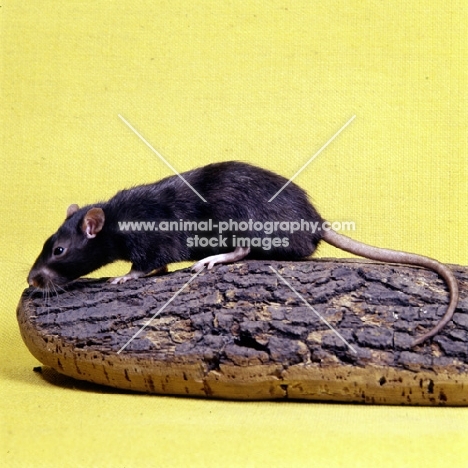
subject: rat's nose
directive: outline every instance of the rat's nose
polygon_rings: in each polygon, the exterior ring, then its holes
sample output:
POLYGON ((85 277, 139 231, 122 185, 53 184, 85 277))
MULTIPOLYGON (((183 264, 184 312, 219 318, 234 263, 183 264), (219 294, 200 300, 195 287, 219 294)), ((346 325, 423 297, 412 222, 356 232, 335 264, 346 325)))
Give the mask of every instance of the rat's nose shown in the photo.
POLYGON ((27 281, 29 286, 32 287, 38 288, 42 287, 43 283, 40 276, 36 275, 34 276, 28 276, 27 281))

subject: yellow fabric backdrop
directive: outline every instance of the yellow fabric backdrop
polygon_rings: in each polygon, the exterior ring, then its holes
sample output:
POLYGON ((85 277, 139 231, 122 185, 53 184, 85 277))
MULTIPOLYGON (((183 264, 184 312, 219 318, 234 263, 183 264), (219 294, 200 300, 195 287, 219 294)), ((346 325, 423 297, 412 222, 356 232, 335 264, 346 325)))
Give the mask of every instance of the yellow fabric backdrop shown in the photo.
MULTIPOLYGON (((22 344, 14 312, 29 268, 45 240, 61 223, 67 206, 74 202, 82 204, 108 198, 120 188, 160 179, 172 172, 120 121, 118 113, 130 121, 180 172, 213 161, 236 159, 252 162, 291 177, 353 114, 357 119, 295 180, 309 192, 326 219, 356 222, 354 238, 378 245, 422 253, 449 263, 468 264, 467 245, 467 4, 465 0, 397 1, 354 0, 134 1, 54 1, 6 0, 0 7, 2 64, 1 143, 2 181, 0 215, 1 250, 0 428, 1 466, 120 467, 171 466, 399 466, 468 466, 468 409, 440 408, 370 407, 332 404, 260 402, 225 402, 127 394, 61 379, 50 380, 31 371, 38 363, 22 344)), ((117 264, 97 274, 108 275, 126 272, 128 265, 117 264)), ((321 256, 346 256, 328 247, 322 247, 321 256)))

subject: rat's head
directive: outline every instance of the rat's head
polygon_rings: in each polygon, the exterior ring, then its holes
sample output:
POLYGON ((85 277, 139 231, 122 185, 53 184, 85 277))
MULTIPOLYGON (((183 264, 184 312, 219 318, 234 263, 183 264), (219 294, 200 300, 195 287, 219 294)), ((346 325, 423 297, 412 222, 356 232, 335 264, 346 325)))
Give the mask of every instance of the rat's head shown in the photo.
POLYGON ((29 285, 43 289, 52 289, 56 286, 62 286, 75 279, 91 272, 102 266, 106 263, 102 251, 103 243, 99 235, 103 228, 105 219, 104 211, 99 207, 88 207, 79 209, 78 205, 71 205, 67 210, 66 220, 54 235, 47 239, 41 253, 32 267, 27 279, 29 285))

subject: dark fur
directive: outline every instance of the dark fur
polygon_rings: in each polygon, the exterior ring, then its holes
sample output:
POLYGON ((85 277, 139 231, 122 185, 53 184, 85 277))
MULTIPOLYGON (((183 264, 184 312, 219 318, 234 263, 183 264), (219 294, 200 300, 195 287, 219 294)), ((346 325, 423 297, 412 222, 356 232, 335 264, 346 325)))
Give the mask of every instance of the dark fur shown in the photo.
POLYGON ((217 237, 217 231, 207 232, 119 231, 118 221, 179 221, 199 221, 211 219, 215 222, 232 220, 241 221, 297 221, 304 220, 318 222, 323 221, 308 199, 307 193, 291 182, 271 203, 267 202, 288 180, 269 171, 242 162, 224 162, 209 165, 181 174, 208 202, 204 202, 177 176, 171 176, 153 184, 139 186, 119 192, 107 202, 85 206, 67 219, 55 234, 46 241, 43 250, 33 266, 29 278, 36 278, 40 269, 45 266, 55 273, 53 283, 60 285, 91 272, 102 266, 117 260, 131 261, 133 269, 148 272, 171 263, 189 260, 198 260, 214 254, 233 251, 231 237, 234 233, 239 237, 288 237, 289 247, 273 247, 269 250, 252 248, 248 258, 280 259, 294 260, 311 256, 322 236, 320 231, 306 233, 298 231, 292 234, 281 230, 268 236, 262 231, 223 232, 223 236, 229 238, 227 248, 188 248, 186 239, 197 234, 203 237, 217 237), (94 239, 87 239, 81 228, 84 216, 91 207, 102 207, 106 218, 102 231, 94 239), (57 245, 67 247, 68 251, 63 257, 54 259, 52 252, 57 245))

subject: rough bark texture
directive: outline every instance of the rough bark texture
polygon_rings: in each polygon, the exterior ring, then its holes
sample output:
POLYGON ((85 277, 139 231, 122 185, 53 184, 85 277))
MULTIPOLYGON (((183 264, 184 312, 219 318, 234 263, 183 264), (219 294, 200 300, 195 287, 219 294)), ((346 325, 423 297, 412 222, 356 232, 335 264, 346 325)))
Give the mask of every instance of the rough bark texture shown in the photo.
POLYGON ((461 296, 454 318, 438 336, 413 349, 409 348, 413 338, 433 327, 446 310, 448 295, 444 282, 434 273, 420 268, 345 260, 316 260, 301 262, 248 262, 216 267, 197 276, 122 352, 118 352, 182 287, 193 275, 186 269, 163 276, 132 281, 122 285, 111 285, 102 280, 81 280, 47 297, 30 289, 24 292, 18 308, 18 319, 23 339, 33 355, 46 365, 67 376, 124 389, 153 393, 240 399, 302 399, 391 404, 468 405, 468 268, 452 266, 460 284, 461 296), (272 265, 288 283, 341 335, 342 339, 332 330, 270 269, 272 265))

